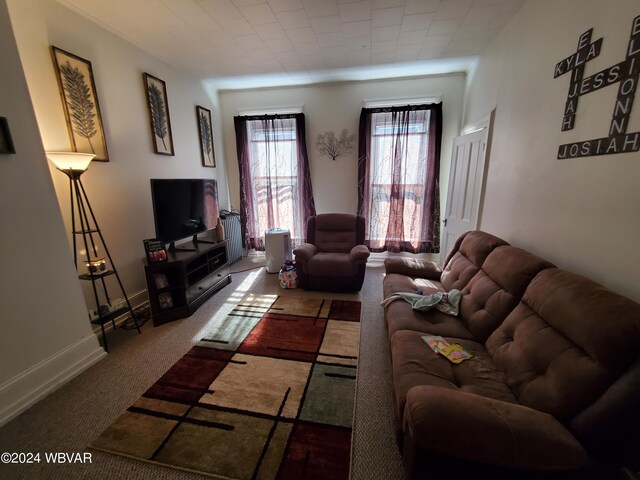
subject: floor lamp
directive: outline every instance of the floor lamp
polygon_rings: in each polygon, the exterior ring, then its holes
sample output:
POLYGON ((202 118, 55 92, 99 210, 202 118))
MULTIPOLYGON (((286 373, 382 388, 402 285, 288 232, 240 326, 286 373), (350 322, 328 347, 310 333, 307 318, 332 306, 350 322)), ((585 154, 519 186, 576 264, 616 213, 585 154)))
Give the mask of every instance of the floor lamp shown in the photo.
POLYGON ((87 268, 87 273, 78 275, 81 280, 91 281, 96 307, 97 317, 91 319, 91 323, 100 325, 105 349, 108 353, 108 347, 104 324, 111 321, 114 329, 116 328, 115 318, 129 312, 137 330, 140 334, 140 327, 133 309, 127 296, 121 280, 98 225, 81 180, 81 176, 88 168, 91 161, 96 155, 91 154, 64 152, 46 152, 47 157, 59 170, 67 175, 69 179, 70 200, 74 261, 77 272, 78 264, 77 240, 81 235, 85 254, 84 264, 87 268), (112 305, 112 301, 105 282, 105 278, 114 274, 124 299, 124 304, 117 306, 112 305), (98 254, 101 243, 111 268, 107 268, 106 259, 98 254), (100 285, 107 305, 101 304, 99 292, 100 285))

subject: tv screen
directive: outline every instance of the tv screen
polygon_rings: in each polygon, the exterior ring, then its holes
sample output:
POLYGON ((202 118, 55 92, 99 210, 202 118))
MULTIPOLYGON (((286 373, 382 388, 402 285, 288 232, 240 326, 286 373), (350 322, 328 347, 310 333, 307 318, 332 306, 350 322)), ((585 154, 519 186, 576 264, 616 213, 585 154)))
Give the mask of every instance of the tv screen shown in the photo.
POLYGON ((216 180, 194 179, 151 179, 151 186, 156 236, 167 243, 186 238, 216 227, 218 220, 219 212, 217 186, 216 180))

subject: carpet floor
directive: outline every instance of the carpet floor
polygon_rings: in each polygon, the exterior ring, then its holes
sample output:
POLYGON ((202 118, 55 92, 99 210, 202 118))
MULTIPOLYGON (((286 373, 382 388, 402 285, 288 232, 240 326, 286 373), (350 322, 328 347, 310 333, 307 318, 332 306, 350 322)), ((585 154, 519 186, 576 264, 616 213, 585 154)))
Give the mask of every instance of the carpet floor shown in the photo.
MULTIPOLYGON (((0 479, 128 479, 191 480, 207 478, 199 474, 174 469, 87 449, 88 445, 110 425, 195 344, 212 325, 223 320, 236 304, 248 294, 276 294, 295 297, 326 298, 328 293, 279 289, 277 275, 267 274, 264 268, 253 268, 264 264, 264 258, 257 256, 243 259, 232 266, 232 283, 212 297, 191 317, 154 328, 149 322, 143 326, 141 335, 129 330, 117 330, 109 333, 110 352, 108 356, 1 428, 0 433, 0 452, 28 452, 44 454, 48 452, 91 453, 91 464, 54 464, 43 462, 26 465, 0 465, 0 479)), ((394 437, 389 353, 385 326, 381 307, 383 267, 380 260, 371 258, 368 264, 364 287, 358 294, 331 294, 331 298, 361 301, 362 316, 353 433, 351 475, 352 480, 401 480, 403 476, 401 463, 394 437)))

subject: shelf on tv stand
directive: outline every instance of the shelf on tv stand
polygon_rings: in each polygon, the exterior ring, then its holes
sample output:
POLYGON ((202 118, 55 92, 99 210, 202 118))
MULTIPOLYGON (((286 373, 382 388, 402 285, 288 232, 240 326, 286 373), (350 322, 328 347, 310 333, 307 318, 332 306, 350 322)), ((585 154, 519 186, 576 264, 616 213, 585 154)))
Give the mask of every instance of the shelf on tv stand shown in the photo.
POLYGON ((188 251, 177 249, 167 251, 167 261, 155 263, 145 262, 145 273, 152 316, 154 325, 159 325, 166 322, 190 316, 213 294, 231 282, 228 266, 227 240, 213 243, 198 242, 193 244, 193 251, 188 251))

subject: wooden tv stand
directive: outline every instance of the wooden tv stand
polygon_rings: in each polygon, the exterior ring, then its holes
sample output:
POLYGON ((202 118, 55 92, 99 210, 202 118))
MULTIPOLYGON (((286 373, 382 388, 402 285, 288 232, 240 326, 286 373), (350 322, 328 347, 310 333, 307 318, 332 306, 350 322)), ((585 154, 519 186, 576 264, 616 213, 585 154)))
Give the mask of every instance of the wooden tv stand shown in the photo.
POLYGON ((214 244, 196 243, 187 245, 194 251, 167 251, 168 257, 167 261, 155 263, 148 263, 145 259, 144 268, 152 317, 154 326, 190 316, 213 294, 231 282, 228 265, 227 241, 225 240, 214 244))

